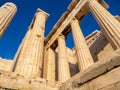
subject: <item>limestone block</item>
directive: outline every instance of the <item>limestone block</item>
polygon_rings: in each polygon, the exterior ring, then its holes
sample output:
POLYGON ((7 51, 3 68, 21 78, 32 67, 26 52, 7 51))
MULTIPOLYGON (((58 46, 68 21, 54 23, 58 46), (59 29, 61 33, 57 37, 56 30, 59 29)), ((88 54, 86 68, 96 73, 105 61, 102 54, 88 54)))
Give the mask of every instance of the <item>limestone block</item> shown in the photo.
POLYGON ((119 72, 120 68, 119 66, 118 68, 114 69, 111 71, 98 77, 99 78, 93 79, 93 80, 89 82, 90 90, 94 90, 106 87, 110 85, 120 81, 119 74, 120 76, 120 70, 119 72))
POLYGON ((64 83, 60 88, 59 90, 105 90, 103 89, 107 90, 111 89, 109 90, 120 90, 115 88, 120 88, 120 84, 117 82, 120 82, 120 77, 119 79, 120 71, 120 67, 117 68, 113 69, 110 71, 104 74, 103 74, 96 78, 93 78, 93 79, 86 82, 82 84, 79 84, 78 82, 72 81, 72 85, 71 82, 64 83), (77 83, 77 86, 76 84, 77 83))
MULTIPOLYGON (((84 71, 79 73, 79 79, 77 78, 76 79, 79 83, 77 84, 81 84, 89 80, 91 80, 91 79, 96 77, 100 75, 101 74, 102 74, 115 67, 119 65, 120 65, 120 55, 119 54, 120 50, 116 50, 116 51, 112 53, 109 57, 107 57, 103 60, 102 61, 98 61, 98 62, 91 66, 87 69, 84 71)), ((77 74, 76 78, 77 76, 78 76, 77 74)))
POLYGON ((31 82, 29 80, 21 79, 22 78, 17 78, 17 82, 20 83, 25 84, 29 84, 31 82))
POLYGON ((0 70, 3 70, 10 71, 10 67, 11 67, 13 61, 12 60, 8 60, 6 59, 0 58, 0 70))
POLYGON ((46 84, 47 87, 52 87, 57 88, 62 84, 58 84, 60 83, 56 81, 57 82, 51 81, 47 81, 46 84))
POLYGON ((71 83, 67 83, 65 86, 64 83, 62 88, 61 86, 59 90, 73 90, 71 83))
POLYGON ((98 90, 119 90, 114 86, 116 85, 110 85, 101 89, 98 90))
POLYGON ((100 75, 101 74, 106 72, 107 71, 105 66, 104 63, 95 63, 95 64, 91 66, 87 69, 79 73, 79 75, 75 76, 80 78, 76 78, 73 82, 73 83, 75 86, 75 87, 84 83, 87 81, 92 79, 100 75), (76 86, 75 84, 76 82, 76 86))
POLYGON ((117 90, 120 90, 120 82, 118 82, 114 85, 117 87, 117 90))
POLYGON ((105 65, 107 70, 110 70, 115 67, 120 65, 120 57, 119 52, 120 54, 120 49, 119 49, 115 51, 108 56, 106 57, 102 60, 105 65))
POLYGON ((36 85, 37 84, 41 85, 46 86, 46 80, 41 78, 37 78, 35 79, 29 79, 31 82, 32 80, 31 84, 36 85))
POLYGON ((87 83, 79 87, 74 88, 74 90, 90 90, 89 87, 89 85, 87 83))
MULTIPOLYGON (((104 57, 109 56, 110 53, 114 52, 114 51, 109 42, 108 43, 105 47, 104 45, 103 49, 98 53, 97 58, 98 56, 98 60, 102 60, 104 57)), ((106 41, 103 41, 103 43, 106 43, 106 41)), ((100 44, 96 44, 98 45, 100 44)), ((101 46, 97 46, 99 47, 101 46)))

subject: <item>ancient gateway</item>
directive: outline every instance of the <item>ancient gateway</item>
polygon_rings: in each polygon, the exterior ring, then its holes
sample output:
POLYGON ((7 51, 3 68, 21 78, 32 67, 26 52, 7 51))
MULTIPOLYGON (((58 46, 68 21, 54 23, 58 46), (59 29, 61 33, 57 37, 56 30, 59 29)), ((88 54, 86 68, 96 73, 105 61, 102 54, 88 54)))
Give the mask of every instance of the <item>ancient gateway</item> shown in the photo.
MULTIPOLYGON (((45 27, 45 23, 49 15, 49 14, 44 11, 40 9, 37 9, 32 21, 29 27, 25 36, 20 44, 13 61, 11 60, 7 60, 0 58, 0 89, 3 90, 120 90, 120 17, 111 15, 107 10, 108 6, 103 0, 73 0, 68 7, 68 11, 65 12, 54 26, 53 28, 47 37, 44 37, 45 27), (82 31, 80 27, 82 20, 88 13, 92 13, 92 14, 101 28, 101 31, 96 30, 88 36, 84 38, 82 31), (74 44, 74 48, 70 49, 71 48, 66 47, 66 39, 70 32, 72 32, 74 44)), ((4 33, 10 22, 14 16, 17 10, 16 4, 9 2, 4 4, 4 5, 0 7, 0 34, 1 38, 4 33)))

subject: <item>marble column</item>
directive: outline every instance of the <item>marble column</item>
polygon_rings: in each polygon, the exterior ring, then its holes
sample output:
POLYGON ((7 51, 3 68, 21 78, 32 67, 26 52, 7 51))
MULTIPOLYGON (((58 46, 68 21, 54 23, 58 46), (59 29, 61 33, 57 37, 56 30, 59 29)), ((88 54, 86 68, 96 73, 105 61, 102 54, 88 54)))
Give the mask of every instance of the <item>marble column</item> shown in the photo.
POLYGON ((94 16, 96 20, 102 29, 102 31, 109 41, 114 49, 120 48, 120 22, 119 21, 115 19, 116 18, 112 16, 114 15, 112 15, 102 6, 95 0, 89 0, 88 3, 87 3, 90 10, 94 16))
POLYGON ((58 37, 58 79, 60 82, 64 82, 70 78, 70 73, 69 64, 67 60, 66 51, 65 39, 66 38, 62 35, 58 37))
POLYGON ((16 53, 14 57, 13 62, 11 66, 11 71, 14 72, 14 71, 17 72, 20 70, 22 62, 23 62, 25 54, 26 54, 27 49, 28 45, 27 45, 30 40, 29 40, 31 33, 31 29, 29 28, 24 38, 20 44, 16 53), (19 58, 19 62, 18 60, 19 58), (17 65, 17 66, 16 67, 16 65, 17 65))
POLYGON ((85 69, 94 63, 91 55, 87 45, 84 37, 80 28, 78 20, 74 18, 70 23, 72 31, 74 41, 75 45, 76 53, 77 51, 78 60, 78 64, 80 71, 84 70, 85 69))
POLYGON ((49 15, 40 9, 38 9, 33 19, 32 24, 31 24, 27 33, 22 47, 19 55, 18 58, 16 66, 15 71, 16 72, 27 77, 37 77, 41 76, 41 73, 43 68, 42 67, 43 59, 44 39, 44 33, 45 23, 48 16, 49 15))
POLYGON ((49 48, 47 49, 45 55, 46 53, 45 57, 46 61, 44 65, 44 73, 43 77, 48 80, 51 81, 55 81, 55 53, 53 49, 49 48))
POLYGON ((17 9, 16 5, 10 2, 7 2, 9 3, 5 3, 1 8, 0 6, 0 37, 2 37, 2 36, 10 23, 15 14, 17 10, 17 9))

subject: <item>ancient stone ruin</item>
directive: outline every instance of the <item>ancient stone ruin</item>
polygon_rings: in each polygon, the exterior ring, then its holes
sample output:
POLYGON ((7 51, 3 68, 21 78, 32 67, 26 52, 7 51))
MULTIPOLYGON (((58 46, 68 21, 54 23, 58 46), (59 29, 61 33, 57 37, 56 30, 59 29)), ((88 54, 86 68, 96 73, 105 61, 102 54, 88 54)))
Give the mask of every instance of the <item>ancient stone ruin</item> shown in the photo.
MULTIPOLYGON (((28 29, 27 32, 20 45, 13 60, 7 60, 0 58, 0 89, 3 90, 120 90, 120 17, 111 15, 107 10, 108 6, 104 0, 73 0, 68 7, 68 11, 65 12, 54 26, 53 28, 47 37, 44 37, 45 27, 45 23, 49 15, 49 14, 42 10, 38 8, 28 29), (89 13, 93 13, 92 14, 101 28, 101 31, 96 30, 92 33, 86 37, 84 37, 80 26, 84 17, 89 13), (71 48, 66 47, 66 39, 70 32, 72 32, 74 44, 74 48, 70 49, 71 48)), ((1 38, 4 33, 10 22, 14 16, 17 10, 16 4, 9 2, 4 4, 4 5, 0 7, 0 34, 1 38)))

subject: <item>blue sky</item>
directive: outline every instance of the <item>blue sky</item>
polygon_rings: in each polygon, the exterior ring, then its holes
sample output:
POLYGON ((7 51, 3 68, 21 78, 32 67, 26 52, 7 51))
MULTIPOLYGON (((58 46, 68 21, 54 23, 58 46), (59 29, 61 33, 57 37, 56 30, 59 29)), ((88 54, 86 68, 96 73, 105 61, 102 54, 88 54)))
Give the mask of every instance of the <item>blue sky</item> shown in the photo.
MULTIPOLYGON (((0 57, 9 59, 13 59, 14 56, 16 52, 18 47, 27 31, 27 29, 31 22, 35 12, 37 8, 40 8, 50 14, 50 16, 47 21, 46 23, 45 36, 47 36, 54 25, 61 16, 67 9, 67 7, 72 0, 0 0, 0 6, 7 2, 12 2, 16 4, 18 9, 16 14, 14 18, 3 36, 0 40, 0 57)), ((84 34, 84 36, 86 36, 92 32, 97 29, 99 30, 100 29, 98 25, 95 20, 91 14, 88 14, 86 18, 82 21, 81 28, 84 34)), ((107 10, 109 11, 114 15, 120 15, 120 0, 104 0, 109 4, 110 8, 107 10)), ((68 47, 72 48, 74 45, 72 38, 72 37, 71 33, 66 41, 67 48, 68 47)))

